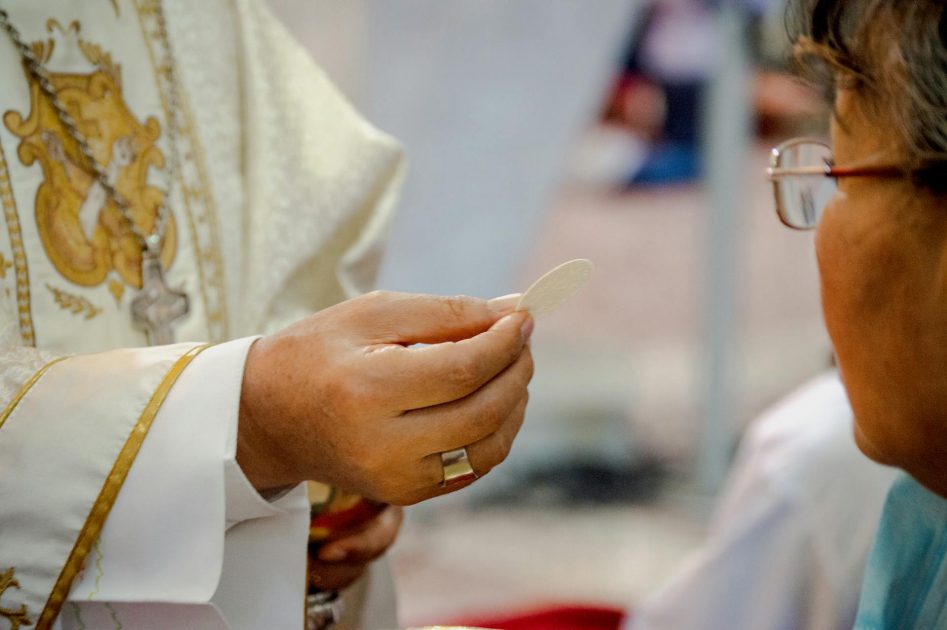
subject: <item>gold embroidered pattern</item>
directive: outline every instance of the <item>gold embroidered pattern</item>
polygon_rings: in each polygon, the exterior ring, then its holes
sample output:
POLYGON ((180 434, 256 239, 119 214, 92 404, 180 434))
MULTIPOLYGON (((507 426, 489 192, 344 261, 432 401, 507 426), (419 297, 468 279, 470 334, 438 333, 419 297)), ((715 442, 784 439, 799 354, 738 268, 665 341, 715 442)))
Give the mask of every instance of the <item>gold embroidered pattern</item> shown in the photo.
POLYGON ((47 284, 46 288, 51 292, 57 305, 75 315, 83 315, 86 320, 92 319, 101 313, 102 309, 97 307, 84 297, 76 296, 47 284))
POLYGON ((113 63, 111 55, 105 51, 97 44, 87 41, 79 40, 79 48, 87 60, 95 66, 101 69, 110 76, 115 77, 116 86, 120 91, 122 87, 121 80, 120 65, 113 63))
POLYGON ((111 279, 108 284, 108 288, 110 292, 115 300, 117 305, 121 304, 122 297, 123 297, 125 288, 123 284, 117 280, 111 279))
POLYGON ((144 408, 116 460, 89 514, 38 620, 38 628, 49 628, 58 616, 73 584, 102 528, 154 419, 171 388, 191 361, 209 346, 205 345, 194 347, 178 359, 165 376, 144 408))
MULTIPOLYGON (((17 630, 22 626, 30 626, 34 623, 28 616, 27 606, 22 603, 18 609, 13 609, 5 608, 0 603, 0 617, 7 619, 11 623, 10 630, 17 630)), ((15 568, 9 568, 0 575, 0 599, 9 588, 20 589, 19 582, 14 578, 15 568)))
POLYGON ((0 252, 0 279, 5 279, 7 271, 12 267, 13 267, 13 263, 7 260, 4 255, 0 252))
MULTIPOLYGON (((212 195, 206 165, 206 159, 203 148, 195 135, 193 148, 195 152, 195 164, 197 176, 201 186, 192 193, 202 193, 201 199, 208 209, 208 217, 201 219, 201 226, 193 225, 191 229, 196 234, 203 229, 207 234, 203 237, 209 245, 203 249, 198 249, 198 254, 202 265, 208 268, 207 274, 210 278, 210 285, 218 288, 215 294, 206 296, 205 299, 214 299, 213 303, 208 303, 208 319, 212 332, 215 327, 220 327, 222 336, 219 341, 229 339, 229 326, 227 312, 223 263, 221 252, 217 207, 212 195)), ((186 94, 182 95, 184 113, 187 120, 187 128, 193 130, 195 125, 186 94)))
MULTIPOLYGON (((223 341, 229 338, 229 324, 219 230, 218 215, 207 173, 205 155, 196 132, 186 90, 179 83, 178 128, 180 196, 194 247, 202 300, 205 306, 209 337, 213 341, 223 341)), ((165 117, 174 115, 168 96, 171 92, 169 66, 170 60, 165 56, 159 57, 166 49, 162 44, 157 19, 160 8, 157 0, 134 0, 142 32, 147 43, 150 58, 157 81, 165 117)))
POLYGON ((16 298, 18 310, 18 320, 21 338, 24 344, 30 346, 35 346, 35 338, 31 308, 29 273, 19 218, 13 193, 6 161, 2 145, 0 143, 0 202, 2 206, 13 258, 16 282, 16 298))
MULTIPOLYGON (((56 270, 69 281, 83 287, 99 286, 113 270, 125 284, 141 288, 141 245, 126 223, 121 210, 89 172, 78 146, 62 125, 55 110, 32 77, 26 72, 31 98, 30 110, 25 118, 20 112, 9 110, 2 116, 6 127, 20 139, 17 153, 22 165, 29 167, 38 161, 43 173, 43 180, 36 193, 35 212, 37 228, 46 253, 56 270)), ((45 44, 34 45, 42 54, 44 62, 55 65, 54 52, 61 48, 63 57, 85 58, 90 72, 50 72, 50 78, 65 106, 89 142, 97 162, 104 165, 110 179, 130 204, 130 213, 138 227, 146 234, 152 231, 164 193, 147 183, 150 168, 166 169, 164 153, 156 145, 162 129, 157 119, 151 116, 140 123, 130 111, 122 94, 121 69, 101 47, 80 38, 81 25, 74 21, 65 29, 56 20, 48 20, 47 27, 50 37, 45 44)), ((176 252, 176 233, 174 217, 169 215, 162 257, 165 268, 170 267, 176 252)))

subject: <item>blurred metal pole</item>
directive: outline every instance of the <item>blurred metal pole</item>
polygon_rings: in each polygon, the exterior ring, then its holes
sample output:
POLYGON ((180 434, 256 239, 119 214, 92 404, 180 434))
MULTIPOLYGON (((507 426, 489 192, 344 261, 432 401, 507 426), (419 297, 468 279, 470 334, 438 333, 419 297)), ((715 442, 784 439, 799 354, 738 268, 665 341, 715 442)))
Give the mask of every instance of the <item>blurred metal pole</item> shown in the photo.
POLYGON ((735 396, 738 379, 738 280, 742 222, 744 216, 746 165, 750 123, 750 67, 745 36, 746 30, 745 15, 736 2, 724 1, 719 10, 721 47, 717 65, 705 97, 704 118, 704 160, 709 196, 706 301, 704 328, 701 427, 697 466, 697 488, 701 493, 714 494, 719 490, 727 474, 734 436, 735 396))

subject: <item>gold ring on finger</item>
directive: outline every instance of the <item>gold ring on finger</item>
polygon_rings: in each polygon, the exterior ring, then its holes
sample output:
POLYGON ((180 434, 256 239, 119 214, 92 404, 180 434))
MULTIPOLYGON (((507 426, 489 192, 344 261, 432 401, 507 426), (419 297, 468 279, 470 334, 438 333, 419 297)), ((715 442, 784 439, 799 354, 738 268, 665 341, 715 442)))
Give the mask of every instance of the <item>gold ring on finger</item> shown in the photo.
POLYGON ((453 450, 440 453, 443 471, 443 480, 441 484, 442 487, 448 487, 479 478, 471 465, 466 448, 460 448, 453 450))

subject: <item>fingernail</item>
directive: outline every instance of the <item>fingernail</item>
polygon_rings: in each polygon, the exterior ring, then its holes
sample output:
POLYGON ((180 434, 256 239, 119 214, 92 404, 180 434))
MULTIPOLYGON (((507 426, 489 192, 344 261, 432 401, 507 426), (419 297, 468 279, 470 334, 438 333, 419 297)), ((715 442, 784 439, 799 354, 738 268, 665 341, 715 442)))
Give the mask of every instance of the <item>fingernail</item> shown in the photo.
POLYGON ((329 546, 322 549, 319 553, 319 559, 328 562, 341 562, 346 558, 347 554, 346 550, 339 547, 333 547, 329 546))
POLYGON ((505 314, 513 311, 521 298, 523 294, 517 293, 511 294, 491 299, 487 303, 488 308, 495 313, 499 315, 505 314))
POLYGON ((521 326, 521 334, 524 341, 528 341, 533 333, 534 327, 534 320, 532 316, 527 316, 523 322, 521 326))

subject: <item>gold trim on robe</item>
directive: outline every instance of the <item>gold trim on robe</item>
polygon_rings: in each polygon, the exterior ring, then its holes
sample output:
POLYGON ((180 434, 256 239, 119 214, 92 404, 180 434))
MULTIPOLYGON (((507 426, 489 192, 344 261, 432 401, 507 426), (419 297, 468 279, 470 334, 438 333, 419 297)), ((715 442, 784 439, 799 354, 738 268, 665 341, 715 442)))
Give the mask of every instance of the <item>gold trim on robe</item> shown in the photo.
POLYGON ((146 405, 117 458, 95 502, 42 612, 37 623, 37 630, 49 628, 58 616, 73 584, 99 534, 147 434, 162 404, 176 381, 193 359, 210 345, 202 345, 191 349, 177 360, 168 372, 146 405))
POLYGON ((22 399, 48 370, 54 365, 64 360, 69 357, 59 357, 44 365, 25 382, 0 414, 0 428, 2 428, 7 419, 22 399))
POLYGON ((179 344, 137 349, 121 349, 95 354, 75 355, 47 363, 22 384, 0 413, 3 422, 0 438, 0 571, 14 567, 19 588, 6 594, 3 609, 16 611, 23 605, 40 628, 51 628, 95 542, 160 408, 177 379, 195 357, 208 346, 201 344, 179 344))
POLYGON ((206 323, 210 341, 219 342, 230 339, 230 332, 217 209, 207 177, 204 152, 196 131, 187 93, 180 74, 180 68, 176 70, 179 101, 172 107, 169 96, 174 88, 170 83, 170 65, 173 61, 167 57, 157 23, 157 16, 160 10, 157 0, 133 0, 154 74, 165 120, 176 119, 179 167, 176 184, 180 192, 180 205, 187 223, 195 256, 201 296, 206 312, 206 323))
POLYGON ((14 267, 16 286, 16 298, 20 335, 24 345, 35 346, 35 338, 30 297, 30 286, 28 266, 18 212, 12 188, 12 184, 2 144, 0 141, 0 203, 3 207, 3 214, 9 238, 14 267))

